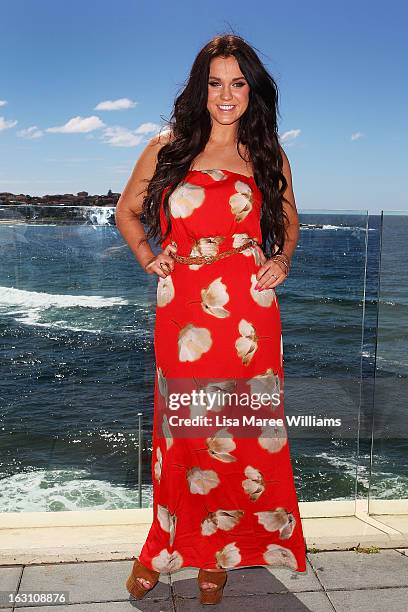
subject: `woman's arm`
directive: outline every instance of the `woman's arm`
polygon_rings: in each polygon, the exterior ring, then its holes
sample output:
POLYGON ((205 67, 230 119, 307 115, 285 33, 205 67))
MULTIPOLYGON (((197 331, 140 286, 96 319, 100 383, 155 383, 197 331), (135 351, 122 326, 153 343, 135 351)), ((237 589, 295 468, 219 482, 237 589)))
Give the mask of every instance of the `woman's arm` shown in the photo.
POLYGON ((288 217, 288 223, 285 219, 287 236, 284 243, 283 252, 288 258, 290 260, 296 248, 299 237, 300 230, 299 227, 299 220, 292 183, 292 175, 289 161, 281 145, 280 148, 283 160, 283 166, 282 170, 287 182, 287 187, 283 195, 289 202, 283 201, 283 207, 288 217))
POLYGON ((286 199, 283 203, 283 207, 289 220, 284 219, 286 236, 282 252, 283 257, 279 260, 279 255, 270 259, 261 260, 262 266, 257 273, 257 282, 255 289, 261 290, 273 288, 283 282, 287 278, 286 267, 282 261, 282 259, 286 260, 289 268, 291 258, 296 248, 299 237, 300 230, 298 214, 293 191, 291 170, 289 161, 282 147, 280 146, 283 162, 282 170, 287 182, 287 187, 283 194, 286 199))
MULTIPOLYGON (((135 165, 131 175, 116 205, 115 218, 117 228, 129 246, 139 263, 143 268, 156 257, 155 256, 148 242, 141 242, 147 238, 143 225, 139 218, 142 211, 142 204, 147 188, 156 168, 158 151, 167 143, 170 136, 169 133, 153 136, 142 152, 135 165)), ((150 273, 154 271, 163 278, 167 276, 159 266, 159 261, 157 265, 152 264, 146 271, 150 273)), ((166 261, 172 270, 174 266, 174 261, 164 250, 165 255, 161 257, 160 262, 166 261)))

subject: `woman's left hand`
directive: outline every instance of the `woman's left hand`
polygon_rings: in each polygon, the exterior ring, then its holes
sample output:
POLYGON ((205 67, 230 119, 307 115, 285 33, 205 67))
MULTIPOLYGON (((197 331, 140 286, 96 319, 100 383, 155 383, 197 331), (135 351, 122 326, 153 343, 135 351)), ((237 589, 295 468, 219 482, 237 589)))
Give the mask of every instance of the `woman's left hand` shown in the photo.
POLYGON ((263 257, 261 258, 262 264, 256 275, 257 280, 257 284, 255 285, 255 289, 262 290, 273 288, 282 283, 287 277, 284 264, 273 259, 267 259, 263 253, 263 257))

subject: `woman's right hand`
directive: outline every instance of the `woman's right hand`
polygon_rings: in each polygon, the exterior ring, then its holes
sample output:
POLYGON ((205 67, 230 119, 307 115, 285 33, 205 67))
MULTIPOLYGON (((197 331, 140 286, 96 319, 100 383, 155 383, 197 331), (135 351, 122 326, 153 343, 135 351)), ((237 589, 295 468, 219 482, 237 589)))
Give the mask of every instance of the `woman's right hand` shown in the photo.
POLYGON ((162 278, 166 278, 174 270, 175 260, 171 257, 170 252, 177 253, 177 246, 171 243, 166 246, 164 250, 160 253, 150 262, 145 266, 145 271, 149 274, 155 273, 162 278))

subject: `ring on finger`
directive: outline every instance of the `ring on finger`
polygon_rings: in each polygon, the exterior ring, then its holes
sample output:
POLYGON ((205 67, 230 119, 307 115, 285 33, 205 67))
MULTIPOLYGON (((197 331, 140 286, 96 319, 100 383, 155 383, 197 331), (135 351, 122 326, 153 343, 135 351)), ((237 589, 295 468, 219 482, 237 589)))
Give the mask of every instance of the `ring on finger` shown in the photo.
POLYGON ((273 278, 278 279, 279 277, 275 274, 270 271, 270 268, 268 271, 271 277, 275 277, 273 278))

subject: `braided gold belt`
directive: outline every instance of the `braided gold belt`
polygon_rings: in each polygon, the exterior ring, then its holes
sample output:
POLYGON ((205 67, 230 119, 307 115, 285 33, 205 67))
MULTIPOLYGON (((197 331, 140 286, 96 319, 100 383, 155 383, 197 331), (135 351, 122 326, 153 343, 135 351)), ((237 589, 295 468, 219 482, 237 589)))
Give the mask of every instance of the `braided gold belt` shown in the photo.
POLYGON ((190 256, 182 256, 172 252, 169 253, 175 260, 181 263, 190 264, 208 264, 230 255, 240 252, 259 243, 255 239, 251 239, 243 245, 226 251, 221 252, 216 255, 190 256))

